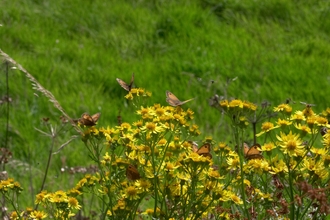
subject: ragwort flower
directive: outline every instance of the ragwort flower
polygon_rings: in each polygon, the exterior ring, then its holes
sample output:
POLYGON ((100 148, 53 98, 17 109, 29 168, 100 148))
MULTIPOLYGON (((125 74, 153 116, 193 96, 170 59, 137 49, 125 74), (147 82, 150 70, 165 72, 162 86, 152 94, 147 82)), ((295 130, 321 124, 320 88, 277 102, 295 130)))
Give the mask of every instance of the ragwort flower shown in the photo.
POLYGON ((133 184, 132 186, 128 186, 125 190, 125 194, 124 192, 123 197, 128 199, 131 200, 135 200, 139 199, 138 191, 138 187, 137 189, 133 184))
POLYGON ((292 107, 288 104, 281 104, 276 107, 274 107, 274 112, 283 112, 287 114, 291 114, 292 110, 292 107))
POLYGON ((43 219, 47 217, 47 214, 42 211, 40 211, 34 210, 36 211, 32 211, 29 216, 31 218, 36 220, 41 219, 43 219))
POLYGON ((267 133, 274 129, 280 127, 278 126, 274 126, 274 124, 270 122, 264 122, 262 125, 261 129, 263 130, 259 133, 255 135, 258 137, 262 135, 262 134, 267 133))
POLYGON ((281 131, 280 136, 276 135, 277 138, 280 142, 277 144, 281 147, 284 154, 288 154, 290 157, 295 156, 295 157, 299 156, 303 156, 305 152, 305 146, 303 145, 303 141, 299 138, 299 134, 292 134, 292 131, 290 131, 287 135, 281 131))

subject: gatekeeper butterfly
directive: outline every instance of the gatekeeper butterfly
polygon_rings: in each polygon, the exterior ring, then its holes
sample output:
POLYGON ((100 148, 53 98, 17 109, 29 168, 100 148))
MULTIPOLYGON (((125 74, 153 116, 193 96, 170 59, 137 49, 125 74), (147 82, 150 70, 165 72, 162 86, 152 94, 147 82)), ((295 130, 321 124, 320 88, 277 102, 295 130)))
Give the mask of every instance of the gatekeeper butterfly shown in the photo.
POLYGON ((245 142, 244 145, 244 155, 248 160, 253 159, 261 159, 264 157, 261 155, 261 151, 260 151, 257 149, 261 147, 258 143, 257 145, 257 143, 253 145, 253 146, 249 148, 247 144, 245 142))
POLYGON ((199 149, 194 145, 193 146, 193 151, 202 156, 207 157, 210 159, 212 159, 212 156, 210 152, 211 151, 211 147, 210 143, 206 143, 202 145, 199 149))
POLYGON ((78 119, 78 122, 83 125, 88 126, 92 126, 96 125, 96 121, 97 122, 99 118, 101 113, 97 113, 91 116, 87 113, 84 113, 80 116, 82 117, 78 119))
POLYGON ((194 99, 194 98, 184 101, 180 101, 174 94, 169 91, 166 91, 166 98, 167 96, 166 101, 172 106, 179 106, 184 104, 194 99))
POLYGON ((116 79, 120 86, 126 90, 126 91, 130 92, 130 91, 132 88, 134 80, 134 74, 133 72, 131 79, 130 84, 125 83, 124 81, 118 78, 116 78, 116 79))
POLYGON ((129 164, 126 170, 126 176, 129 180, 134 181, 138 179, 140 179, 140 175, 137 169, 134 165, 129 164))

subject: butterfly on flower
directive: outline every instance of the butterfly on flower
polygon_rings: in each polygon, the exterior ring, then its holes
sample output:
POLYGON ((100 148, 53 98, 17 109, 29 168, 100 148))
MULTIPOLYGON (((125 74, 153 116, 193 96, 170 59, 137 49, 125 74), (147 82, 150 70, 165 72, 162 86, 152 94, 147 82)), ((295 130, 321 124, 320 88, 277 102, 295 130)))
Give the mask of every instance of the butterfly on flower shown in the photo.
POLYGON ((180 101, 174 94, 169 91, 166 91, 166 98, 167 96, 166 101, 172 106, 180 106, 194 99, 194 98, 184 101, 180 101))
POLYGON ((130 84, 125 83, 124 81, 118 78, 116 78, 116 79, 120 86, 126 90, 126 91, 130 92, 132 88, 134 80, 134 74, 133 72, 131 79, 130 84))
POLYGON ((195 145, 193 143, 193 152, 194 152, 200 155, 200 156, 209 157, 207 158, 212 159, 212 156, 210 152, 211 151, 211 147, 210 143, 206 143, 204 144, 199 148, 195 145))
POLYGON ((252 159, 261 159, 264 157, 261 155, 261 151, 259 149, 262 147, 257 143, 250 147, 245 143, 244 144, 244 154, 245 158, 249 160, 252 159))
POLYGON ((126 170, 126 176, 129 180, 134 181, 140 179, 140 174, 137 169, 134 165, 129 164, 126 170))
POLYGON ((93 115, 92 116, 87 113, 83 113, 79 119, 73 121, 76 122, 77 122, 82 125, 88 126, 92 126, 96 125, 96 121, 97 122, 99 118, 101 113, 97 113, 93 115))

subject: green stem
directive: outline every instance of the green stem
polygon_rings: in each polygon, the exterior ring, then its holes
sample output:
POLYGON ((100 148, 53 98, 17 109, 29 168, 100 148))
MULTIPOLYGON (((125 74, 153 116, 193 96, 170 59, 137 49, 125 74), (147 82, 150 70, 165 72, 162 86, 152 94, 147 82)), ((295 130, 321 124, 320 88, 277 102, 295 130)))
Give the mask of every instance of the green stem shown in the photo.
POLYGON ((288 165, 287 163, 289 178, 289 188, 290 204, 290 219, 293 220, 295 219, 295 214, 294 210, 295 212, 294 203, 294 197, 293 193, 294 195, 293 188, 293 183, 292 179, 293 179, 292 175, 292 171, 290 167, 290 162, 288 165))
MULTIPOLYGON (((245 197, 244 180, 244 173, 243 169, 244 161, 244 157, 243 153, 244 149, 244 145, 243 140, 240 140, 240 135, 237 127, 235 126, 233 127, 234 133, 234 135, 236 146, 238 146, 238 151, 240 162, 240 173, 241 179, 240 177, 241 183, 241 193, 245 215, 248 219, 250 219, 250 215, 249 214, 245 197)), ((243 130, 241 136, 242 138, 243 136, 243 130)), ((234 121, 233 123, 235 123, 234 121)))
MULTIPOLYGON (((44 176, 41 187, 39 191, 40 192, 42 192, 44 188, 48 173, 48 172, 50 165, 51 160, 53 151, 53 148, 55 144, 55 140, 56 134, 52 134, 52 142, 49 150, 49 154, 47 163, 44 176)), ((38 204, 36 204, 35 209, 36 211, 38 208, 38 204)))

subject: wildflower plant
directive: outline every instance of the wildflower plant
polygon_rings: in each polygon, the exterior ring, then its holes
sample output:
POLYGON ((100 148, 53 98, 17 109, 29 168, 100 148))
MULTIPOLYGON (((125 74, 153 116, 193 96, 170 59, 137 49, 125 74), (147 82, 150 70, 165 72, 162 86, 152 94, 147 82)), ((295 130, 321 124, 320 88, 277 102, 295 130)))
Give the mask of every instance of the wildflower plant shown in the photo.
MULTIPOLYGON (((143 217, 151 216, 155 218, 170 219, 188 219, 209 218, 214 212, 214 206, 220 202, 240 202, 239 198, 221 182, 224 179, 214 167, 211 157, 194 150, 191 140, 198 136, 200 132, 197 125, 193 124, 194 112, 189 109, 185 110, 180 107, 163 106, 156 104, 149 107, 140 107, 136 113, 142 118, 131 125, 125 122, 114 128, 100 128, 92 127, 87 129, 84 134, 84 140, 93 160, 99 164, 100 171, 97 177, 98 181, 93 189, 105 204, 102 214, 110 219, 134 219, 138 216, 143 217), (146 206, 145 210, 141 210, 141 206, 146 206)), ((213 140, 209 139, 204 142, 210 144, 213 140)), ((129 94, 126 98, 130 98, 129 94)))
POLYGON ((323 218, 330 213, 329 199, 326 194, 329 190, 328 184, 329 180, 329 139, 327 111, 320 114, 314 113, 310 104, 305 104, 305 108, 293 112, 292 107, 287 103, 281 104, 273 109, 274 115, 269 114, 269 107, 262 105, 262 109, 257 113, 256 105, 240 100, 219 100, 214 106, 229 117, 232 128, 233 138, 236 148, 228 152, 227 166, 232 172, 236 171, 237 193, 242 197, 243 203, 240 213, 247 218, 279 218, 300 219, 323 218), (248 149, 244 133, 253 127, 252 147, 248 149), (256 133, 256 123, 261 125, 260 132, 256 133))
MULTIPOLYGON (((98 127, 97 123, 101 113, 91 115, 84 113, 80 119, 73 120, 67 115, 51 93, 45 89, 25 70, 18 65, 33 83, 36 89, 46 95, 63 114, 72 125, 80 136, 92 161, 97 165, 97 173, 84 175, 72 189, 65 191, 48 192, 42 187, 35 200, 36 207, 23 210, 19 207, 19 196, 22 190, 20 184, 7 176, 0 181, 0 191, 4 200, 12 205, 12 212, 7 216, 13 219, 42 219, 46 218, 63 219, 75 218, 82 219, 86 216, 99 219, 320 219, 324 219, 330 212, 329 196, 330 132, 328 121, 330 117, 330 108, 319 114, 315 113, 311 104, 305 104, 299 107, 284 103, 272 108, 265 102, 259 105, 238 99, 226 100, 214 95, 210 104, 227 117, 230 128, 228 131, 231 141, 218 143, 210 137, 205 138, 199 146, 194 141, 201 141, 198 125, 194 124, 194 112, 188 108, 180 107, 185 102, 174 102, 179 106, 145 105, 152 93, 140 88, 132 88, 134 76, 127 87, 120 85, 129 93, 124 97, 133 103, 139 119, 132 123, 123 122, 121 118, 116 126, 98 127)), ((7 57, 8 61, 17 65, 14 61, 7 57)))

